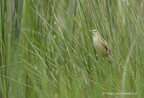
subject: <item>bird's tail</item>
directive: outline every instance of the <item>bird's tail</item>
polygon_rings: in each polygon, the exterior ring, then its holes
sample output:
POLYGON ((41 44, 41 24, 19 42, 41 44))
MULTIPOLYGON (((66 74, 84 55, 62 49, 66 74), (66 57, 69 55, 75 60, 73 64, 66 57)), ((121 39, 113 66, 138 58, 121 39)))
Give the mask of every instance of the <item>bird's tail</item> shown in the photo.
POLYGON ((110 62, 114 62, 114 60, 111 54, 109 54, 108 57, 110 62))
POLYGON ((110 55, 109 53, 108 58, 110 62, 111 63, 116 66, 117 65, 111 54, 110 55))

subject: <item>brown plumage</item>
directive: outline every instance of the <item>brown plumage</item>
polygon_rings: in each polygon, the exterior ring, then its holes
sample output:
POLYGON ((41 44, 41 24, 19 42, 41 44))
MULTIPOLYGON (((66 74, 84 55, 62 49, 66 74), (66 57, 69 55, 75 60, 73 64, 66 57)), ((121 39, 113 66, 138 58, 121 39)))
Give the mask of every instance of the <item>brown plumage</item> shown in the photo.
POLYGON ((113 59, 111 55, 112 51, 107 42, 104 40, 96 29, 95 29, 91 30, 91 31, 93 35, 93 42, 94 46, 96 49, 99 55, 105 56, 108 57, 111 62, 113 61, 113 59))

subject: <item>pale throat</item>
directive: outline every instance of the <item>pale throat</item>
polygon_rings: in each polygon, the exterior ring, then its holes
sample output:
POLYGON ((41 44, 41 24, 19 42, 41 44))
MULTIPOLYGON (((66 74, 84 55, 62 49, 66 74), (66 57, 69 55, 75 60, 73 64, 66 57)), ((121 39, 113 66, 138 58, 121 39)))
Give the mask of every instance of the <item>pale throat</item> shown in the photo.
POLYGON ((101 42, 99 41, 100 35, 98 34, 93 34, 93 40, 94 44, 97 43, 101 42))
POLYGON ((100 40, 101 36, 98 34, 94 34, 93 37, 93 42, 95 48, 97 48, 95 49, 99 51, 99 53, 105 55, 106 51, 106 50, 101 42, 101 38, 100 40))

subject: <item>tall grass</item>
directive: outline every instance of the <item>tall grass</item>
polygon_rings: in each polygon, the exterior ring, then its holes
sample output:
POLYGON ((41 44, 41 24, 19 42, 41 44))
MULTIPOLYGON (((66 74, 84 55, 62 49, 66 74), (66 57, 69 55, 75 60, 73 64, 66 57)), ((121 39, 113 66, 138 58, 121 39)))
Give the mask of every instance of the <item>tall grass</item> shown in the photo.
POLYGON ((144 43, 143 45, 144 29, 144 11, 143 13, 144 4, 144 0, 72 0, 1 0, 0 3, 0 47, 0 97, 5 98, 80 98, 78 97, 87 98, 112 98, 110 97, 119 98, 127 98, 131 97, 136 98, 142 98, 144 95, 144 54, 144 43), (92 44, 91 34, 86 31, 92 29, 98 29, 101 34, 113 49, 113 55, 116 65, 111 64, 106 58, 100 57, 96 57, 96 52, 92 44))

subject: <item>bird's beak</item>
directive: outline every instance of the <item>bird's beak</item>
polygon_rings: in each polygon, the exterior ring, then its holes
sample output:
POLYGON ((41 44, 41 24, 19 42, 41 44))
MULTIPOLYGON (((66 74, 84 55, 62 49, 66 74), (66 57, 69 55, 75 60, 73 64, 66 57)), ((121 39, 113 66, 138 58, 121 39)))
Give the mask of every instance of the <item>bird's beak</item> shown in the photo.
POLYGON ((86 30, 91 33, 93 31, 91 30, 86 30))

